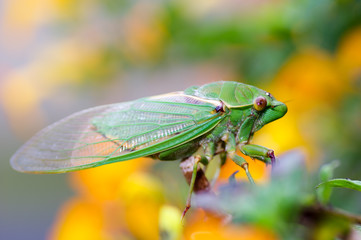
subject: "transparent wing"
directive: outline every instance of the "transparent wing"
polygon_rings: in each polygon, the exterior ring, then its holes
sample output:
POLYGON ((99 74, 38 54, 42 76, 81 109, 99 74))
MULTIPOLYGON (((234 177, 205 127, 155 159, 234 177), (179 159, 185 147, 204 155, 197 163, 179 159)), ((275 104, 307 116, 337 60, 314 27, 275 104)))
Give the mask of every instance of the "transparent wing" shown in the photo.
POLYGON ((220 103, 216 101, 207 101, 178 92, 154 97, 141 99, 136 101, 95 107, 74 114, 49 126, 38 133, 20 148, 11 159, 11 164, 15 170, 27 172, 62 172, 88 168, 110 159, 115 158, 120 161, 128 154, 154 146, 177 135, 191 130, 212 118, 217 114, 214 109, 220 103))

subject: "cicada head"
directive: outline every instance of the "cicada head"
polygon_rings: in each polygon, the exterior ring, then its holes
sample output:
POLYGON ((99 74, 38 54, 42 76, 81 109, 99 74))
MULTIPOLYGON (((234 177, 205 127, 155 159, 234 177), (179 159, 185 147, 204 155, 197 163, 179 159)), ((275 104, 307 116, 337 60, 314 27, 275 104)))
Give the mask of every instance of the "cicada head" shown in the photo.
POLYGON ((258 115, 258 117, 254 124, 254 128, 253 126, 254 131, 256 131, 263 127, 265 125, 278 119, 282 117, 286 114, 288 110, 287 105, 275 99, 271 94, 267 92, 263 93, 260 92, 259 96, 254 99, 253 106, 254 110, 258 115))

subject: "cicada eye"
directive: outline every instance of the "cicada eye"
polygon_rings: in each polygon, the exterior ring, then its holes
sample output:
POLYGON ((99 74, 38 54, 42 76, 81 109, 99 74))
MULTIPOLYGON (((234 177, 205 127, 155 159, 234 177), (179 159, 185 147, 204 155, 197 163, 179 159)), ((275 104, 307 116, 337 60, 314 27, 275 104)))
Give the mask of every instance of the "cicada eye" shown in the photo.
POLYGON ((261 111, 267 106, 267 102, 266 98, 265 98, 261 96, 260 96, 256 98, 254 102, 254 107, 257 111, 261 111))

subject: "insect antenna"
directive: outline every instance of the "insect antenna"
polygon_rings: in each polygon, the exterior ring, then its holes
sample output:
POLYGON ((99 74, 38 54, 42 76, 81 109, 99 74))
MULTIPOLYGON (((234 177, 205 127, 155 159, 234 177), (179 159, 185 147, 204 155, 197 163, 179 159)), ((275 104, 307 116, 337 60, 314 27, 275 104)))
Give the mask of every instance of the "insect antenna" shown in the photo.
POLYGON ((296 99, 289 99, 281 102, 285 103, 290 102, 291 102, 295 100, 296 99))

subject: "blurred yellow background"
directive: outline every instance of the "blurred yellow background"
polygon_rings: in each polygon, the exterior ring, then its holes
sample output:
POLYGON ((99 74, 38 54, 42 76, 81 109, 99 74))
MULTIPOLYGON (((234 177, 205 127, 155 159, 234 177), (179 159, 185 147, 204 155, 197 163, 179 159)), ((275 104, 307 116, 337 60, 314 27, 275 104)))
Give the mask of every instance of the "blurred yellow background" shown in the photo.
MULTIPOLYGON (((190 86, 222 80, 241 81, 269 91, 278 99, 287 102, 289 111, 285 117, 261 129, 252 142, 274 149, 277 156, 295 147, 303 150, 306 156, 308 169, 313 172, 323 162, 340 159, 342 165, 336 174, 340 177, 360 178, 361 160, 361 17, 361 3, 357 1, 288 1, 282 0, 200 1, 161 0, 155 1, 123 1, 1 0, 0 5, 0 154, 0 239, 158 239, 160 215, 164 207, 171 206, 164 214, 180 214, 185 202, 187 187, 176 162, 159 163, 146 158, 68 174, 56 175, 31 175, 16 173, 10 167, 8 161, 18 147, 43 127, 74 112, 97 105, 133 100, 142 97, 184 89, 190 86), (180 189, 176 194, 171 189, 180 189)), ((171 231, 186 239, 212 239, 201 229, 211 226, 214 239, 257 239, 277 239, 273 232, 243 225, 241 230, 231 226, 221 232, 217 218, 212 218, 207 226, 202 226, 200 219, 203 213, 193 209, 185 228, 171 231)), ((268 181, 270 168, 249 159, 251 172, 259 183, 268 181)), ((361 213, 360 195, 334 195, 336 204, 343 198, 346 208, 361 213)), ((222 170, 219 181, 225 181, 238 168, 229 161, 222 170)), ((245 179, 244 173, 238 173, 237 179, 245 179)))

